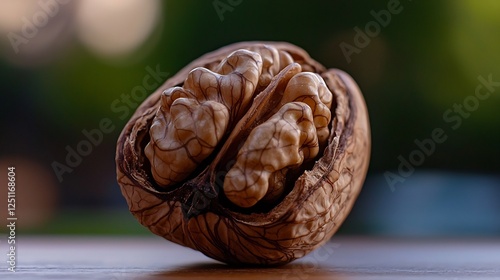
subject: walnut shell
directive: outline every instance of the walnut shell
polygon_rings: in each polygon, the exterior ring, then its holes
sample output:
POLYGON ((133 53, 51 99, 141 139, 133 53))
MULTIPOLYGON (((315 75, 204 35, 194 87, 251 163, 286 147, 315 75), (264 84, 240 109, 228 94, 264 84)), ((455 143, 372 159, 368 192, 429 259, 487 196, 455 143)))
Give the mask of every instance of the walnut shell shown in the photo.
POLYGON ((267 42, 243 42, 227 46, 198 58, 169 79, 154 93, 141 104, 123 130, 117 142, 117 179, 132 214, 154 233, 176 243, 195 249, 212 258, 231 264, 281 265, 301 257, 322 245, 335 233, 350 211, 361 189, 368 167, 370 151, 370 130, 366 106, 359 88, 349 75, 337 69, 326 69, 303 50, 289 43, 267 42))

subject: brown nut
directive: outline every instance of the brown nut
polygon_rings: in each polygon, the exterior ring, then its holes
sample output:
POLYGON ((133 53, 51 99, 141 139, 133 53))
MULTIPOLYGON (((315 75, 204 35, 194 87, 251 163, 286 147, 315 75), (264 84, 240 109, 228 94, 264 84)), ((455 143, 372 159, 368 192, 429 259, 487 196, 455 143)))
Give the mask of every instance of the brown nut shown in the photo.
POLYGON ((360 90, 349 75, 339 70, 327 69, 309 57, 305 51, 288 43, 266 42, 244 42, 224 47, 197 59, 168 80, 139 107, 120 135, 117 145, 117 178, 130 210, 140 223, 156 234, 176 243, 198 250, 208 256, 227 263, 275 265, 284 264, 301 257, 323 244, 335 233, 350 211, 359 193, 367 171, 370 152, 370 134, 367 110, 360 90))

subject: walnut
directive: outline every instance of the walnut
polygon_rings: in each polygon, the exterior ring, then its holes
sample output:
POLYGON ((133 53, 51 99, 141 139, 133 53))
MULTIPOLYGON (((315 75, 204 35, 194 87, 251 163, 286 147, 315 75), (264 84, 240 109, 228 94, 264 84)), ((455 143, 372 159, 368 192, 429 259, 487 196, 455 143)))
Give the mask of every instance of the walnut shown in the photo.
POLYGON ((116 159, 118 182, 132 214, 154 233, 176 243, 198 250, 210 257, 231 264, 281 265, 301 257, 325 243, 337 230, 350 211, 359 193, 367 171, 370 151, 370 134, 367 110, 360 90, 349 75, 337 69, 327 69, 309 57, 305 51, 288 43, 266 42, 244 42, 225 47, 201 57, 182 69, 140 105, 118 138, 116 159))

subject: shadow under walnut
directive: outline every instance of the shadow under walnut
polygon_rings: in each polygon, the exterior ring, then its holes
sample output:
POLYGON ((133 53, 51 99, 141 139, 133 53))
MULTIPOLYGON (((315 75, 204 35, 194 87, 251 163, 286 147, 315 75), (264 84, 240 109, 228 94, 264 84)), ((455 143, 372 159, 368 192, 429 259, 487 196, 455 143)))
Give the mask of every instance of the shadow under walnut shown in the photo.
POLYGON ((370 156, 370 133, 367 109, 358 86, 348 74, 336 69, 327 69, 309 57, 305 51, 291 44, 274 42, 243 42, 227 46, 207 54, 192 62, 167 81, 154 93, 142 103, 123 130, 118 140, 116 157, 118 182, 132 214, 154 233, 176 243, 195 249, 212 258, 231 264, 281 265, 301 257, 322 245, 335 233, 350 211, 365 179, 370 156))

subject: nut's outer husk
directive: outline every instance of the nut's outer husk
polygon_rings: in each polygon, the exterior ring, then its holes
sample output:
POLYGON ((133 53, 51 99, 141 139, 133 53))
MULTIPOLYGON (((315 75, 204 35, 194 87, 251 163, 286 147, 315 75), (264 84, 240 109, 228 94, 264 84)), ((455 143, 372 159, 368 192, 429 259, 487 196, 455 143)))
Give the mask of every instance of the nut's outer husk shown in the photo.
POLYGON ((363 184, 368 167, 370 154, 370 130, 367 110, 362 94, 354 80, 345 72, 335 69, 325 69, 322 65, 310 58, 305 51, 289 43, 275 42, 242 42, 225 47, 203 56, 189 64, 168 80, 141 104, 123 130, 118 140, 116 158, 118 182, 131 212, 141 224, 147 227, 154 233, 176 243, 195 249, 212 258, 229 264, 281 265, 301 257, 322 245, 336 232, 351 210, 363 184), (307 64, 307 71, 320 73, 335 98, 332 108, 332 126, 329 142, 321 158, 297 180, 293 189, 276 206, 266 213, 245 214, 225 209, 218 211, 210 211, 188 218, 183 214, 181 201, 175 199, 167 192, 157 190, 147 171, 149 164, 143 153, 144 143, 148 136, 149 127, 159 104, 160 95, 165 89, 182 84, 188 73, 196 67, 210 67, 217 64, 235 50, 247 48, 256 44, 264 44, 289 52, 296 62, 307 64))

